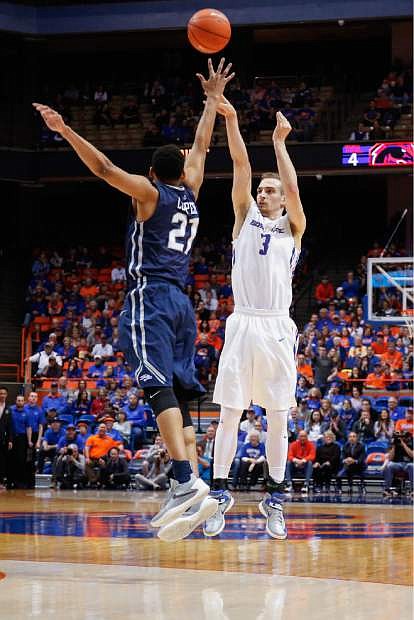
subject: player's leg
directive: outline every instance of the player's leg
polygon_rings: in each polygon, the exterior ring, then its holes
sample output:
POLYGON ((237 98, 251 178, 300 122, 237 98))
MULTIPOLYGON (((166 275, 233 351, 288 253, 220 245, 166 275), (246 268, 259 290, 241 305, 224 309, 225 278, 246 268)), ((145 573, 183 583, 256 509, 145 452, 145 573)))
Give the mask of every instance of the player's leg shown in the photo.
MULTIPOLYGON (((193 310, 187 297, 177 290, 174 301, 175 307, 181 310, 181 319, 176 330, 174 348, 174 359, 173 363, 175 392, 183 400, 187 402, 189 398, 200 395, 204 392, 196 377, 194 363, 194 345, 196 334, 196 329, 193 310)), ((172 542, 179 540, 189 535, 198 525, 211 516, 217 510, 217 501, 209 496, 208 493, 192 504, 176 519, 159 530, 158 535, 162 540, 172 542)), ((198 462, 196 454, 196 439, 188 406, 181 404, 181 421, 182 435, 186 452, 187 462, 191 464, 195 473, 191 477, 197 481, 193 485, 205 488, 209 490, 208 486, 198 477, 198 462)))
POLYGON ((143 386, 148 401, 154 412, 160 432, 172 460, 173 475, 175 482, 172 490, 158 514, 154 517, 151 523, 154 527, 162 527, 178 517, 192 505, 208 495, 208 486, 193 475, 187 455, 184 437, 182 416, 177 399, 172 388, 176 314, 176 304, 173 298, 175 288, 167 284, 148 284, 145 279, 142 285, 129 293, 120 320, 120 342, 126 356, 134 371, 138 383, 143 386))
POLYGON ((285 491, 283 482, 285 477, 285 473, 288 449, 287 420, 288 414, 288 410, 278 411, 266 410, 267 426, 266 449, 266 455, 269 471, 269 475, 274 484, 272 495, 266 497, 260 502, 259 507, 260 511, 266 518, 266 530, 269 535, 277 539, 284 539, 288 536, 283 514, 283 503, 285 500, 285 491))
POLYGON ((218 373, 213 397, 213 401, 221 404, 220 421, 217 429, 214 448, 213 481, 211 495, 220 503, 217 511, 205 524, 203 529, 205 536, 215 536, 221 533, 225 526, 225 513, 234 505, 234 500, 227 488, 227 481, 230 470, 237 451, 238 426, 243 409, 247 408, 250 403, 252 374, 249 361, 252 357, 251 352, 251 343, 249 337, 249 317, 235 313, 227 319, 225 344, 220 359, 218 373))
POLYGON ((287 422, 288 408, 294 404, 294 399, 296 380, 295 349, 297 328, 289 318, 269 317, 262 317, 260 333, 258 329, 255 354, 254 369, 255 402, 266 408, 267 416, 267 424, 266 455, 268 463, 270 477, 274 484, 273 494, 264 498, 258 507, 266 519, 266 529, 269 535, 278 539, 283 539, 288 536, 283 514, 283 504, 286 498, 283 482, 285 475, 288 447, 287 422))

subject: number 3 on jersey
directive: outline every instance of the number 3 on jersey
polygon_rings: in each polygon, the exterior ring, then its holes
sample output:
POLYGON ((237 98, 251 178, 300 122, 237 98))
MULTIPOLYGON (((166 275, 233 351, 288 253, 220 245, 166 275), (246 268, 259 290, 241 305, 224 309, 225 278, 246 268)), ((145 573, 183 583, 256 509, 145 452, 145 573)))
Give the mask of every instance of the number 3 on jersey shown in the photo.
POLYGON ((270 234, 261 234, 261 235, 263 246, 259 251, 260 256, 261 255, 265 255, 267 254, 270 242, 271 236, 270 234))
POLYGON ((198 218, 190 220, 182 213, 175 213, 172 218, 171 224, 179 224, 179 227, 171 229, 169 234, 168 247, 170 249, 188 254, 191 249, 192 244, 197 232, 198 225, 199 221, 198 218), (190 233, 186 244, 185 239, 187 231, 187 224, 190 228, 190 233))

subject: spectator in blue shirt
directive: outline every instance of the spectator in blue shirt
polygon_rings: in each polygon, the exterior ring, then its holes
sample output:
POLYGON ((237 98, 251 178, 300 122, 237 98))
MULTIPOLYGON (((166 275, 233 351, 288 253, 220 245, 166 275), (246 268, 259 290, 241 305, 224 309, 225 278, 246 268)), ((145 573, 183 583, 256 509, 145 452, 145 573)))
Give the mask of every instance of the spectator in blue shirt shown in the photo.
POLYGON ((147 417, 144 406, 138 404, 138 396, 135 394, 131 394, 128 399, 128 405, 121 408, 126 412, 128 421, 132 423, 131 443, 131 447, 135 450, 142 445, 145 435, 145 430, 147 422, 147 417))
POLYGON ((28 443, 31 431, 29 414, 25 410, 24 396, 17 396, 15 404, 10 407, 12 421, 13 443, 11 457, 11 462, 10 475, 8 478, 9 485, 18 488, 25 488, 29 485, 30 472, 30 468, 27 462, 27 457, 28 443))
POLYGON ((88 377, 90 378, 99 379, 103 378, 107 369, 103 362, 102 356, 98 355, 94 355, 94 365, 90 366, 89 370, 88 371, 88 377))
POLYGON ((212 460, 210 456, 204 454, 203 447, 201 444, 197 444, 197 457, 198 463, 199 477, 204 480, 209 485, 211 481, 211 462, 212 460))
POLYGON ((43 434, 46 424, 46 420, 45 415, 38 403, 38 394, 35 392, 31 392, 28 398, 28 402, 24 408, 29 417, 29 422, 31 430, 29 440, 29 447, 33 447, 36 449, 40 449, 43 434))
POLYGON ((350 399, 345 398, 342 404, 342 406, 339 410, 339 414, 342 421, 344 422, 347 432, 350 432, 352 428, 354 423, 358 418, 358 414, 352 406, 350 399))
POLYGON ((322 331, 323 327, 327 326, 329 330, 330 330, 334 329, 334 325, 329 315, 328 310, 328 309, 324 307, 322 308, 321 308, 319 312, 319 316, 318 320, 316 324, 316 328, 318 331, 322 331))
POLYGON ((57 453, 62 454, 66 453, 65 448, 71 444, 77 444, 80 453, 84 452, 83 451, 83 447, 84 443, 82 440, 79 440, 75 425, 73 424, 68 424, 65 430, 65 434, 60 437, 57 444, 57 453))
POLYGON ((51 386, 51 390, 49 394, 43 399, 42 404, 42 409, 44 413, 45 413, 51 409, 55 409, 58 415, 68 412, 68 403, 66 399, 59 393, 58 388, 58 382, 52 382, 51 386))
POLYGON ((77 352, 76 348, 71 344, 71 339, 68 337, 64 337, 62 346, 57 347, 56 353, 61 357, 63 362, 68 361, 76 356, 77 352))
POLYGON ((116 441, 123 443, 124 439, 119 431, 113 428, 113 427, 115 420, 113 417, 108 416, 103 419, 103 421, 106 426, 106 434, 116 441))
POLYGON ((240 476, 241 480, 241 484, 247 486, 248 489, 256 484, 260 475, 263 473, 263 465, 265 461, 265 445, 260 442, 260 434, 256 431, 251 431, 249 435, 249 442, 244 444, 240 452, 241 464, 240 476))
POLYGON ((347 299, 354 298, 359 298, 360 296, 361 285, 359 280, 354 277, 354 273, 351 271, 348 272, 345 281, 340 285, 343 289, 344 295, 347 299))
POLYGON ((61 427, 61 423, 59 419, 54 419, 51 423, 49 428, 45 431, 38 459, 38 469, 39 473, 43 472, 44 463, 46 458, 48 458, 53 462, 54 459, 57 453, 57 448, 59 441, 64 435, 64 431, 61 427))
POLYGON ((70 379, 80 379, 82 376, 82 371, 79 367, 78 361, 75 359, 71 359, 69 363, 69 364, 67 372, 67 378, 70 379))
POLYGON ((225 283, 222 285, 219 291, 219 297, 222 297, 227 298, 233 295, 233 293, 231 281, 231 276, 227 274, 225 283))
POLYGON ((339 411, 341 408, 343 403, 346 397, 340 393, 340 384, 334 381, 331 386, 326 397, 331 403, 333 407, 339 411))

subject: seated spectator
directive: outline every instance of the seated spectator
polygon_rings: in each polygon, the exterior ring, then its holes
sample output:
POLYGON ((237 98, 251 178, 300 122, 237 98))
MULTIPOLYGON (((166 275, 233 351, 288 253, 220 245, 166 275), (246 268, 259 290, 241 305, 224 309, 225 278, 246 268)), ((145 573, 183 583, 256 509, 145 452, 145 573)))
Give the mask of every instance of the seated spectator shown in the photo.
POLYGON ((105 423, 106 427, 106 431, 109 436, 120 444, 123 443, 123 438, 121 434, 118 430, 114 428, 115 419, 111 416, 107 416, 103 418, 103 422, 105 423))
POLYGON ((125 269, 121 261, 116 261, 116 263, 114 267, 111 272, 111 279, 112 283, 116 283, 120 282, 124 283, 126 280, 126 276, 125 269))
POLYGON ((365 383, 365 387, 368 389, 386 389, 386 383, 384 379, 383 372, 381 364, 374 364, 374 371, 368 374, 365 383))
POLYGON ((292 486, 292 478, 298 475, 305 477, 305 483, 302 487, 301 491, 304 495, 308 493, 309 486, 312 475, 313 463, 316 457, 316 453, 315 444, 309 440, 306 431, 302 429, 299 433, 298 439, 290 444, 289 447, 288 458, 286 472, 286 480, 288 484, 288 489, 291 490, 292 486))
POLYGON ((295 395, 296 400, 299 404, 302 400, 302 399, 306 399, 308 395, 308 386, 306 378, 304 376, 300 375, 298 378, 298 380, 295 395))
POLYGON ((321 404, 321 391, 317 388, 311 388, 309 391, 307 402, 307 408, 311 410, 317 410, 320 408, 321 404))
POLYGON ((250 432, 255 430, 256 414, 255 409, 251 405, 248 410, 246 412, 246 417, 240 424, 240 430, 247 433, 247 436, 250 432))
POLYGON ((361 289, 360 281, 354 277, 354 273, 351 271, 347 273, 346 278, 341 285, 343 289, 344 295, 346 299, 356 298, 360 298, 360 287, 361 289))
POLYGON ((401 370, 403 362, 403 356, 401 352, 396 349, 395 341, 388 341, 386 346, 386 350, 381 356, 381 362, 384 367, 387 363, 390 366, 391 370, 401 370))
POLYGON ((332 284, 329 280, 327 276, 322 276, 320 283, 316 286, 315 293, 315 298, 319 306, 326 306, 334 297, 334 289, 332 284))
POLYGON ((142 122, 141 117, 139 111, 139 107, 136 101, 133 97, 127 97, 126 103, 121 110, 121 114, 120 119, 122 123, 123 122, 128 129, 131 124, 140 124, 142 127, 142 122))
POLYGON ((344 395, 340 393, 340 383, 334 382, 331 386, 326 397, 331 403, 332 407, 338 411, 342 408, 342 405, 345 399, 344 395))
POLYGON ((347 430, 344 422, 339 415, 338 411, 334 410, 333 409, 330 419, 322 421, 322 432, 330 431, 334 436, 336 442, 344 442, 346 438, 346 434, 347 430))
POLYGON ((90 415, 91 411, 91 402, 89 399, 88 392, 84 391, 79 392, 76 400, 72 402, 71 413, 73 417, 77 420, 84 415, 90 415))
POLYGON ((204 480, 209 485, 211 481, 211 466, 212 458, 204 453, 203 445, 197 444, 196 448, 197 450, 197 455, 198 469, 199 477, 204 480))
POLYGON ((216 358, 216 352, 213 346, 208 343, 208 335, 204 333, 201 333, 199 342, 195 348, 195 353, 194 362, 197 369, 202 368, 209 369, 212 363, 216 358))
POLYGON ((390 442, 394 432, 394 422, 390 419, 390 415, 388 409, 382 409, 380 413, 379 418, 374 424, 374 433, 376 441, 381 441, 390 442))
POLYGON ((335 441, 335 435, 329 430, 323 434, 323 444, 317 447, 315 460, 313 467, 314 491, 317 493, 321 491, 322 487, 325 487, 326 491, 329 493, 332 477, 336 477, 339 470, 341 453, 339 445, 335 441))
POLYGON ((58 456, 55 468, 55 473, 56 481, 61 489, 83 488, 85 486, 87 479, 85 475, 85 458, 83 454, 81 454, 77 443, 68 444, 66 451, 58 456))
POLYGON ((310 384, 312 385, 314 381, 312 365, 308 361, 303 353, 299 353, 297 356, 297 369, 298 375, 303 375, 310 384))
MULTIPOLYGON (((288 439, 289 443, 298 439, 299 431, 304 430, 305 422, 305 416, 300 415, 299 412, 298 407, 293 407, 289 409, 288 422, 288 439)), ((308 413, 311 415, 311 412, 308 413)))
POLYGON ((132 424, 131 443, 131 448, 134 450, 138 449, 142 444, 145 438, 145 433, 147 422, 147 416, 144 405, 139 405, 139 400, 137 395, 132 393, 127 400, 127 405, 120 405, 126 413, 128 420, 132 424))
POLYGON ((42 409, 45 414, 51 409, 56 409, 57 415, 68 412, 68 402, 66 398, 59 392, 59 386, 58 382, 54 381, 51 384, 51 388, 49 393, 43 398, 42 405, 42 409))
POLYGON ((381 128, 380 123, 378 120, 374 120, 372 123, 371 127, 369 129, 369 140, 375 141, 379 140, 383 140, 386 138, 386 134, 382 127, 381 128))
POLYGON ((152 490, 167 489, 170 474, 172 469, 172 463, 160 436, 157 434, 154 445, 150 449, 144 462, 142 468, 142 473, 136 474, 135 479, 139 488, 152 490))
POLYGON ((352 400, 345 398, 342 404, 342 406, 339 410, 339 415, 345 426, 346 432, 351 431, 354 424, 357 420, 358 416, 358 412, 352 407, 352 400))
POLYGON ((407 407, 405 411, 405 417, 398 419, 395 425, 395 431, 401 434, 408 433, 413 434, 413 407, 407 407))
POLYGON ((358 123, 358 125, 357 129, 353 130, 350 135, 349 138, 350 141, 355 141, 359 142, 366 141, 370 139, 369 132, 367 128, 364 124, 365 123, 358 123))
POLYGON ((65 435, 65 431, 62 429, 60 420, 56 418, 51 421, 49 429, 48 427, 44 434, 40 451, 38 457, 38 469, 39 473, 43 473, 44 463, 47 457, 53 464, 53 462, 57 454, 59 440, 65 435))
POLYGON ((89 437, 86 441, 84 449, 86 461, 85 470, 88 480, 90 484, 100 484, 102 480, 101 474, 106 465, 104 458, 112 447, 117 447, 119 443, 114 440, 107 434, 105 423, 100 423, 96 434, 89 437))
POLYGON ((87 374, 89 378, 102 379, 105 375, 106 369, 108 368, 104 365, 102 355, 94 355, 94 365, 90 366, 87 374))
POLYGON ((77 443, 80 447, 80 452, 84 454, 84 448, 86 441, 91 434, 88 423, 84 421, 80 420, 81 421, 78 421, 76 425, 77 433, 77 443))
POLYGON ((77 432, 76 428, 74 424, 67 424, 66 428, 64 429, 64 433, 59 440, 57 444, 57 451, 58 455, 66 453, 66 448, 71 444, 76 444, 81 452, 83 451, 83 444, 81 440, 78 443, 77 436, 77 432))
POLYGON ((380 121, 381 117, 381 113, 376 109, 375 102, 374 100, 370 100, 368 108, 365 111, 363 117, 364 120, 367 126, 371 126, 372 125, 374 121, 380 121))
POLYGON ((360 478, 360 491, 364 492, 365 488, 364 484, 365 466, 365 447, 358 439, 356 432, 349 432, 348 439, 342 450, 341 459, 341 468, 338 474, 337 481, 337 489, 340 493, 343 478, 347 478, 351 490, 354 477, 357 476, 360 478))
POLYGON ((127 447, 129 447, 132 430, 131 422, 127 418, 126 412, 122 410, 118 412, 116 417, 116 421, 114 422, 113 429, 119 432, 122 438, 123 443, 127 447))
MULTIPOLYGON (((92 353, 94 360, 100 359, 104 362, 113 360, 114 356, 113 346, 107 341, 107 336, 104 334, 102 334, 100 343, 95 344, 92 350, 92 353)), ((95 362, 95 368, 97 365, 95 360, 95 362)), ((92 371, 90 367, 89 372, 92 371)), ((99 368, 99 374, 101 371, 99 368)), ((98 368, 100 365, 98 363, 98 368)), ((105 373, 106 367, 104 371, 105 373)))
POLYGON ((411 488, 411 495, 413 495, 413 437, 409 432, 405 431, 404 433, 398 432, 394 433, 391 444, 384 467, 384 495, 389 496, 394 494, 392 487, 394 477, 400 473, 406 473, 409 479, 411 488))
POLYGON ((48 366, 43 370, 42 377, 49 379, 56 379, 62 377, 62 367, 58 364, 56 356, 54 354, 50 354, 48 361, 48 366))
POLYGON ((241 485, 248 490, 257 484, 259 476, 263 474, 263 465, 265 461, 265 447, 263 443, 260 443, 260 434, 254 430, 249 433, 249 441, 242 446, 240 453, 241 462, 240 475, 241 485))
POLYGON ((60 366, 62 365, 62 361, 60 357, 55 355, 57 354, 54 351, 52 342, 47 342, 44 346, 44 350, 36 353, 33 355, 25 359, 25 361, 29 361, 33 363, 37 363, 38 367, 36 373, 37 376, 43 376, 47 370, 49 366, 49 358, 54 357, 57 364, 60 366))
POLYGON ((203 447, 203 454, 208 457, 212 458, 214 451, 214 445, 216 432, 216 428, 214 425, 210 424, 208 427, 205 435, 199 444, 203 447))
POLYGON ((352 428, 352 432, 356 433, 359 441, 365 444, 371 442, 375 440, 375 435, 373 423, 369 412, 362 410, 360 417, 354 424, 352 428))
POLYGON ((105 464, 101 469, 101 480, 104 487, 108 489, 125 489, 128 487, 130 480, 130 476, 128 472, 128 461, 124 458, 120 458, 120 451, 118 447, 114 446, 109 451, 108 455, 105 460, 105 464))
POLYGON ((308 439, 316 444, 317 441, 323 436, 322 431, 322 424, 321 415, 318 410, 314 410, 311 414, 309 421, 305 425, 305 429, 308 434, 308 439))

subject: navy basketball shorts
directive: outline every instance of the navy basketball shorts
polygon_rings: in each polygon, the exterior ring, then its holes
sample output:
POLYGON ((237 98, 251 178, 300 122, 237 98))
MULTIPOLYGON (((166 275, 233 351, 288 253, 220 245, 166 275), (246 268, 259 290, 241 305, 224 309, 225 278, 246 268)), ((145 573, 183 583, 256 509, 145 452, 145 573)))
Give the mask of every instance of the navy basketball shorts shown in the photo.
POLYGON ((193 308, 189 299, 178 286, 166 281, 152 280, 143 277, 136 288, 128 292, 119 321, 119 342, 129 364, 133 370, 138 384, 141 388, 154 387, 173 387, 179 401, 188 401, 206 392, 197 379, 194 361, 194 349, 196 334, 196 326, 193 308))

